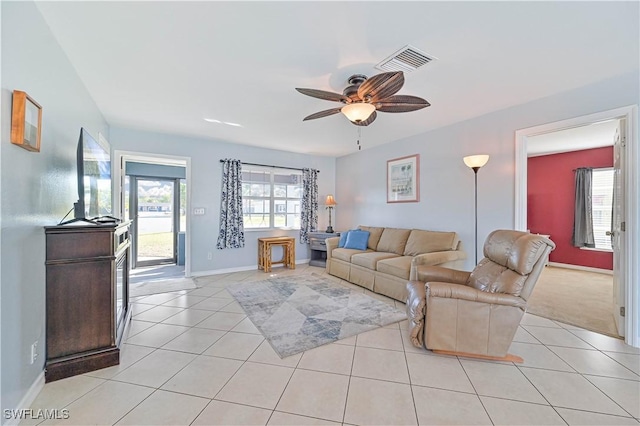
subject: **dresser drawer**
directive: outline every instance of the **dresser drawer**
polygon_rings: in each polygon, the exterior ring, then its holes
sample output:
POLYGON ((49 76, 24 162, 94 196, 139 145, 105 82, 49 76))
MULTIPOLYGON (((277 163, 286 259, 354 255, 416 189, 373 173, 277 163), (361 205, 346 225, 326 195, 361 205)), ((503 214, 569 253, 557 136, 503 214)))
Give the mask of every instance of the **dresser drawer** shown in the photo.
POLYGON ((311 249, 315 250, 319 250, 326 251, 326 244, 325 239, 311 238, 310 241, 310 245, 311 249))

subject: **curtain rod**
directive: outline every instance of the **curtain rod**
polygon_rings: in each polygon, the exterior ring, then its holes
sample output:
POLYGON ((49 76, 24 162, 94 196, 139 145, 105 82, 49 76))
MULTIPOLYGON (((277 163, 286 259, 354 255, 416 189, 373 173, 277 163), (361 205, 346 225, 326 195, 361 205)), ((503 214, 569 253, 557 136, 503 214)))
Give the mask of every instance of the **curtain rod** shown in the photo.
MULTIPOLYGON (((281 166, 270 165, 254 163, 241 162, 241 164, 246 165, 256 166, 267 167, 285 169, 302 171, 304 169, 298 168, 289 167, 281 166)), ((226 161, 221 159, 220 162, 222 163, 226 161)), ((317 170, 318 174, 319 173, 321 171, 317 170)))

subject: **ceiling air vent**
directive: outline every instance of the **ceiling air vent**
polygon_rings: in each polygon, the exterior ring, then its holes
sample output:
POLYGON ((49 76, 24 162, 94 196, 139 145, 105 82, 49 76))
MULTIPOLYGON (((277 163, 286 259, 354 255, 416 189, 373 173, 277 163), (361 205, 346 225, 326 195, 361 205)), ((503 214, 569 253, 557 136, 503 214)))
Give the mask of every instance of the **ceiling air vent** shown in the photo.
POLYGON ((430 56, 414 47, 410 45, 407 45, 379 63, 374 67, 377 69, 388 72, 397 71, 402 71, 406 73, 413 71, 432 61, 437 59, 436 57, 430 56))

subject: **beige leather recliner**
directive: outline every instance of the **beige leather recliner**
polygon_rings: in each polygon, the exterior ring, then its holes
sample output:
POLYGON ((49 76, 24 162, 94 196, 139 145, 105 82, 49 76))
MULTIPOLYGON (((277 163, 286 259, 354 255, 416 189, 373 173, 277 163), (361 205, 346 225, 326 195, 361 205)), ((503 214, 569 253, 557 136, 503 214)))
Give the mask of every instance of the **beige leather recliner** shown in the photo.
POLYGON ((412 343, 419 348, 425 346, 430 350, 478 356, 485 358, 505 358, 536 282, 548 259, 549 253, 556 247, 552 241, 544 237, 524 232, 509 230, 495 230, 488 236, 484 245, 484 257, 471 273, 435 266, 422 267, 418 272, 418 281, 407 282, 407 309, 412 343))

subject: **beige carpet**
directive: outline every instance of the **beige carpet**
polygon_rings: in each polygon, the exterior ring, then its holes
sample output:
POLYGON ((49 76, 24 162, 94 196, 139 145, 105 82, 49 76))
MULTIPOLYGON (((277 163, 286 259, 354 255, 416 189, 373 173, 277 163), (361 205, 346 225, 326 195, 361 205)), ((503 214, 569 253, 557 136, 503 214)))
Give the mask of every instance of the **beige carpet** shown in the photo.
POLYGON ((138 283, 134 284, 130 284, 130 297, 134 297, 146 295, 192 289, 197 288, 193 279, 191 278, 179 278, 175 279, 159 280, 138 283))
POLYGON ((611 275, 547 266, 541 275, 528 302, 527 312, 550 319, 577 326, 600 333, 618 337, 613 315, 613 276, 611 275))

